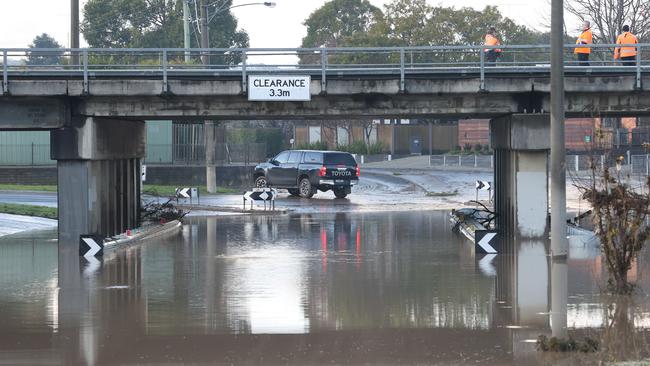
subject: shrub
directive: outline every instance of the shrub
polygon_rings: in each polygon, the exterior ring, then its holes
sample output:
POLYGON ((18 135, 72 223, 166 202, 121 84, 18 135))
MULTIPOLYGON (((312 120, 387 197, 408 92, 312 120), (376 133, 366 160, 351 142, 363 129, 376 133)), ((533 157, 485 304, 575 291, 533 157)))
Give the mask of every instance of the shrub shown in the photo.
POLYGON ((306 143, 298 144, 293 148, 296 150, 327 150, 328 148, 326 143, 324 142, 315 142, 313 143, 306 143))

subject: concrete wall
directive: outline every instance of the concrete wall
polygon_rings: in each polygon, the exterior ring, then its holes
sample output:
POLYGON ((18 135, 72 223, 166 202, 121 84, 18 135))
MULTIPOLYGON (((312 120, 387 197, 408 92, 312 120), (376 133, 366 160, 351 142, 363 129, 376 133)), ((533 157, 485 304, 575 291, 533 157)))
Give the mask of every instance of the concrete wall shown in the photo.
MULTIPOLYGON (((201 166, 157 166, 147 165, 147 180, 146 184, 169 185, 205 185, 205 168, 201 166)), ((57 185, 57 167, 0 167, 0 184, 48 185, 57 185)), ((235 166, 224 166, 222 167, 217 167, 217 185, 227 187, 237 188, 250 186, 252 177, 253 167, 235 166)))
MULTIPOLYGON (((147 180, 144 184, 189 186, 198 185, 205 185, 206 179, 205 167, 201 166, 151 166, 147 165, 147 180)), ((249 166, 216 166, 216 185, 235 188, 245 187, 250 188, 252 184, 252 174, 255 167, 249 166)))

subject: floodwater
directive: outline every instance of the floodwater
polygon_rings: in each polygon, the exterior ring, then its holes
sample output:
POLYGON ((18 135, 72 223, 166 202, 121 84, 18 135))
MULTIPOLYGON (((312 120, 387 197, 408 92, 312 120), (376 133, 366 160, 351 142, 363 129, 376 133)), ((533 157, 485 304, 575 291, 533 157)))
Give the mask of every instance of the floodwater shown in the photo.
POLYGON ((568 262, 552 262, 546 255, 545 242, 517 242, 514 255, 487 256, 475 254, 471 245, 451 231, 444 211, 423 212, 337 213, 267 216, 190 217, 179 234, 107 253, 102 261, 91 263, 77 259, 74 243, 58 254, 55 231, 0 238, 0 365, 34 364, 94 364, 345 365, 460 365, 469 364, 502 365, 591 364, 597 360, 644 359, 647 355, 650 323, 646 255, 629 273, 641 286, 631 300, 612 299, 600 293, 607 275, 597 247, 573 245, 568 262), (603 351, 595 355, 543 354, 535 350, 535 338, 565 328, 576 338, 587 336, 600 340, 603 351))

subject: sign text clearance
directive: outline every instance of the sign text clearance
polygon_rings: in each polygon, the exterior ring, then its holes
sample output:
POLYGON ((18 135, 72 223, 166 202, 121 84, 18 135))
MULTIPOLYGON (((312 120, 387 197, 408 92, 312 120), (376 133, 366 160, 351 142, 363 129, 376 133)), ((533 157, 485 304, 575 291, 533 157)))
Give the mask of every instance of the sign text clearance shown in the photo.
POLYGON ((311 76, 282 76, 260 75, 250 75, 248 78, 248 97, 249 101, 311 101, 310 87, 311 76))

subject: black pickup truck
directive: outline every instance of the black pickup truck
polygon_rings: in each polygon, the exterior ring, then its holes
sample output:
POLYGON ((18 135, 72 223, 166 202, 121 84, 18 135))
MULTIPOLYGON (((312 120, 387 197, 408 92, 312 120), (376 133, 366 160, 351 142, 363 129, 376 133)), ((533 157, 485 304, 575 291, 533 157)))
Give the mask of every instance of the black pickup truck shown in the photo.
POLYGON ((324 192, 332 190, 337 198, 344 198, 351 193, 351 187, 357 184, 360 176, 360 168, 353 156, 349 153, 332 151, 292 150, 282 152, 267 162, 257 165, 254 172, 255 186, 259 188, 265 187, 286 188, 291 195, 310 198, 319 190, 324 192))

